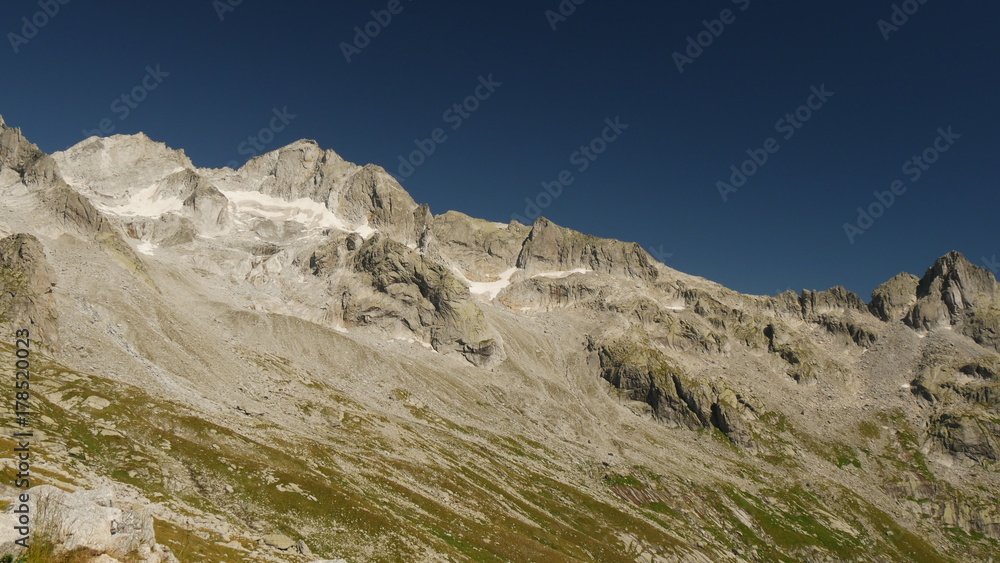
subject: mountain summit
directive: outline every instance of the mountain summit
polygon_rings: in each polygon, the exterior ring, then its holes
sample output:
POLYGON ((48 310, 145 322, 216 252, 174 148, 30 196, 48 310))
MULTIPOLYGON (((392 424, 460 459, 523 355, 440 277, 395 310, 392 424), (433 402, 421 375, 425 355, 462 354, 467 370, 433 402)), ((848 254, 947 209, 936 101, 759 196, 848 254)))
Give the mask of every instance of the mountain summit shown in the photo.
POLYGON ((238 170, 198 168, 181 152, 140 134, 87 140, 49 156, 0 119, 0 319, 8 333, 28 329, 33 343, 37 483, 73 490, 106 488, 153 518, 157 541, 183 561, 312 561, 316 554, 353 560, 674 561, 983 561, 1000 551, 1000 289, 993 275, 954 252, 941 258, 921 277, 903 273, 877 288, 868 302, 842 287, 773 296, 744 295, 660 264, 636 244, 585 235, 539 217, 532 225, 493 223, 452 211, 434 216, 379 166, 354 164, 306 139, 254 158, 238 170))

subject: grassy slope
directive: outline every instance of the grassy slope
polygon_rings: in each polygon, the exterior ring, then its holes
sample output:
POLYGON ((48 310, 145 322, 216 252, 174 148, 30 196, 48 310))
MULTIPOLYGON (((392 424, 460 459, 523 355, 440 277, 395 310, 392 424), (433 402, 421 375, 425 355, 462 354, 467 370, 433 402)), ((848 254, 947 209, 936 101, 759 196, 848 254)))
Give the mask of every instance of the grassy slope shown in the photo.
MULTIPOLYGON (((797 561, 817 552, 848 560, 945 561, 995 553, 999 546, 991 540, 954 533, 952 554, 943 554, 850 490, 821 484, 822 495, 804 489, 799 479, 785 478, 787 466, 796 469, 796 462, 771 454, 774 473, 738 461, 745 454, 733 453, 731 473, 747 475, 757 485, 752 493, 722 482, 711 488, 637 467, 625 475, 602 475, 602 468, 574 466, 547 448, 522 436, 503 436, 460 426, 425 407, 410 407, 411 419, 374 414, 318 383, 316 390, 327 402, 348 405, 352 413, 341 426, 318 427, 310 436, 291 435, 261 419, 245 419, 239 432, 209 422, 183 405, 157 400, 139 389, 36 360, 36 409, 55 423, 38 422, 50 441, 82 449, 80 455, 54 460, 71 474, 99 474, 134 486, 150 498, 166 503, 182 514, 190 507, 220 515, 243 530, 251 523, 265 522, 269 531, 304 539, 318 554, 358 560, 412 561, 436 553, 470 561, 629 561, 644 553, 665 555, 702 550, 713 560, 723 553, 755 554, 767 560, 797 561), (105 397, 112 405, 100 411, 71 404, 91 396, 105 397), (109 423, 123 436, 106 436, 97 425, 109 423), (399 444, 424 456, 399 454, 399 444)), ((246 554, 220 545, 224 538, 186 529, 174 523, 157 521, 157 537, 185 561, 245 561, 246 554)), ((815 445, 838 465, 851 465, 862 453, 838 451, 835 446, 815 445)), ((66 482, 67 478, 35 469, 41 483, 51 476, 66 482)), ((0 479, 11 482, 11 469, 6 465, 0 479)), ((35 449, 52 460, 43 443, 35 449)), ((4 438, 0 445, 8 451, 12 444, 4 438)), ((906 462, 903 449, 895 464, 906 462)))

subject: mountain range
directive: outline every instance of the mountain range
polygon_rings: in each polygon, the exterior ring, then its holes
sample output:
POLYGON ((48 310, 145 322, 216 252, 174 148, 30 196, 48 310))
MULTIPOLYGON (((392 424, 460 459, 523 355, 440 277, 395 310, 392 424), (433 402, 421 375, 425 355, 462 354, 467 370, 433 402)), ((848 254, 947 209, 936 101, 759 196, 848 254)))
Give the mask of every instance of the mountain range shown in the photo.
MULTIPOLYGON (((140 134, 89 138, 64 151, 47 155, 0 118, 0 320, 8 337, 1 347, 14 389, 15 331, 30 330, 33 349, 33 485, 69 491, 104 491, 73 502, 113 503, 145 519, 143 540, 126 548, 81 540, 66 523, 46 527, 54 553, 89 553, 95 561, 313 561, 320 557, 363 561, 993 561, 1000 549, 1000 287, 992 274, 953 251, 919 275, 902 273, 878 287, 867 301, 842 287, 768 296, 746 295, 659 263, 637 244, 586 235, 539 218, 531 225, 489 222, 452 211, 437 215, 418 203, 380 166, 354 164, 306 139, 254 158, 237 170, 197 168, 185 154, 140 134)), ((1 483, 13 522, 17 496, 14 464, 5 464, 1 483)), ((8 525, 2 525, 0 549, 16 550, 8 525)), ((18 445, 12 430, 2 437, 7 452, 18 445)))

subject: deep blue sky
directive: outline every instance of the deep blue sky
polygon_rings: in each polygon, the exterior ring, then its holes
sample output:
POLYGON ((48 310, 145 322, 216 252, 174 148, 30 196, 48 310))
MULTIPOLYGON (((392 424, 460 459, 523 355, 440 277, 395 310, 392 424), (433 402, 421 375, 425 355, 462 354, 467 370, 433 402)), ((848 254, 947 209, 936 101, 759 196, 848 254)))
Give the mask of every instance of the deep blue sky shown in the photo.
POLYGON ((666 264, 748 293, 771 294, 786 289, 823 289, 841 283, 866 298, 876 285, 903 270, 921 275, 934 259, 954 248, 977 263, 999 252, 1000 105, 997 101, 1000 5, 994 2, 929 0, 885 41, 877 22, 892 16, 892 1, 796 2, 716 1, 676 3, 585 1, 553 31, 544 11, 559 9, 560 0, 444 3, 402 0, 403 10, 348 64, 341 47, 389 1, 310 2, 245 0, 221 19, 213 1, 69 2, 15 53, 9 35, 40 10, 38 0, 6 0, 2 12, 0 115, 48 152, 65 149, 107 117, 117 133, 139 132, 186 152, 199 167, 246 161, 239 144, 268 125, 275 107, 297 115, 266 147, 268 151, 307 137, 355 162, 379 164, 398 175, 400 158, 440 127, 448 137, 404 183, 416 201, 429 203, 436 214, 451 209, 506 223, 564 169, 575 179, 542 213, 556 223, 592 234, 632 241, 667 255, 666 264), (771 136, 781 148, 725 203, 716 185, 771 136), (843 226, 899 178, 908 190, 851 245, 843 226), (671 55, 727 8, 736 19, 680 74, 671 55), (949 127, 962 136, 914 183, 900 168, 934 143, 938 127, 949 127), (628 127, 583 173, 570 155, 603 132, 605 119, 619 116, 628 127), (835 93, 787 142, 775 122, 807 101, 813 85, 835 93), (481 75, 502 83, 456 130, 443 112, 475 92, 481 75), (124 119, 111 103, 143 82, 148 64, 170 74, 124 119))

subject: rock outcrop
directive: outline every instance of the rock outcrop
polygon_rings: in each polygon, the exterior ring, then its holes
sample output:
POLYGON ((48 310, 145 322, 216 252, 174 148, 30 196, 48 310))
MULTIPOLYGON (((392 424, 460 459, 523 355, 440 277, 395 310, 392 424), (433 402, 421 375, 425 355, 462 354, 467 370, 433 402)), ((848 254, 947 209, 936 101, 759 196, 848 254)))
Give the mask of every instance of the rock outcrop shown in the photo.
POLYGON ((0 119, 0 165, 22 174, 37 160, 44 154, 37 146, 25 139, 19 128, 10 128, 0 119))
MULTIPOLYGON (((101 557, 108 563, 128 561, 139 563, 177 563, 177 559, 164 547, 156 543, 152 517, 145 513, 119 508, 110 489, 103 489, 70 493, 49 485, 41 485, 28 490, 29 501, 25 504, 32 518, 30 544, 47 543, 54 547, 53 557, 87 557, 87 561, 101 557)), ((19 537, 14 529, 18 517, 14 511, 20 509, 22 503, 16 501, 0 517, 0 552, 18 554, 25 550, 14 542, 19 537)))
POLYGON ((45 256, 44 248, 37 238, 28 234, 17 234, 0 240, 0 323, 11 332, 24 328, 29 329, 34 342, 55 348, 58 344, 58 316, 53 292, 56 285, 55 273, 45 256))
POLYGON ((210 234, 225 230, 231 224, 231 217, 229 211, 229 200, 214 186, 204 181, 199 183, 183 201, 183 209, 197 227, 198 231, 210 234))
POLYGON ((503 342, 488 325, 482 312, 472 300, 468 288, 446 268, 422 254, 377 233, 361 245, 353 259, 353 268, 365 277, 378 294, 372 298, 361 295, 345 294, 344 317, 351 324, 383 323, 387 320, 400 322, 407 329, 419 335, 429 333, 430 344, 438 351, 457 350, 477 365, 492 365, 504 359, 503 342))
POLYGON ((736 444, 746 448, 754 447, 753 435, 748 425, 746 415, 753 409, 730 388, 718 388, 701 381, 694 381, 674 362, 657 349, 645 335, 635 333, 601 344, 591 341, 588 348, 597 354, 602 377, 612 385, 624 398, 649 405, 654 417, 667 425, 685 427, 692 430, 702 428, 717 428, 736 444))
POLYGON ((337 202, 333 200, 333 193, 327 207, 338 208, 347 220, 357 224, 368 224, 405 245, 419 245, 425 233, 430 227, 432 217, 427 206, 418 206, 412 198, 392 176, 379 166, 366 165, 348 178, 337 202))
POLYGON ((989 271, 968 261, 963 255, 957 252, 952 252, 936 261, 920 281, 916 293, 917 301, 905 320, 912 327, 925 330, 951 326, 984 346, 1000 350, 1000 285, 989 271))
POLYGON ((455 211, 450 211, 442 215, 435 216, 430 230, 430 250, 433 256, 445 256, 466 272, 480 272, 490 275, 495 275, 515 265, 524 243, 531 229, 515 222, 505 225, 470 217, 455 211))
POLYGON ((867 313, 868 309, 863 300, 856 294, 841 286, 839 286, 823 291, 817 291, 804 290, 800 298, 803 319, 813 320, 830 313, 839 313, 849 311, 863 312, 867 313))
POLYGON ((884 321, 899 321, 907 317, 917 301, 917 288, 921 279, 911 273, 901 273, 879 286, 873 291, 869 308, 874 315, 884 321))
POLYGON ((786 374, 801 385, 815 385, 824 370, 820 354, 816 347, 808 341, 797 336, 795 332, 780 324, 770 324, 764 330, 764 335, 769 339, 769 351, 777 355, 788 364, 786 374))
POLYGON ((970 361, 955 352, 951 347, 930 349, 925 355, 919 374, 910 384, 913 394, 932 405, 934 414, 928 422, 927 434, 941 452, 959 461, 969 461, 980 464, 1000 461, 1000 424, 997 417, 1000 412, 1000 355, 985 355, 970 361))
POLYGON ((535 222, 517 259, 517 266, 526 270, 530 273, 542 271, 566 271, 581 268, 629 278, 651 281, 657 278, 658 272, 651 257, 637 243, 628 243, 586 235, 554 224, 540 216, 535 222))

